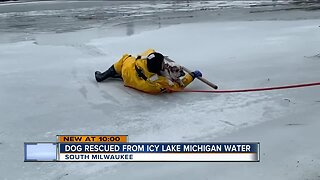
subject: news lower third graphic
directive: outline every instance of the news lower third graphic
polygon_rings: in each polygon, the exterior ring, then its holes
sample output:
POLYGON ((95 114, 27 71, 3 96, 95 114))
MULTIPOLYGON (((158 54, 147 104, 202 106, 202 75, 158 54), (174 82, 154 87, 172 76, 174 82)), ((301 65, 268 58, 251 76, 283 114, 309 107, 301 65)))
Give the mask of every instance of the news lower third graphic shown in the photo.
POLYGON ((57 135, 57 142, 28 142, 24 143, 24 161, 27 162, 260 162, 260 143, 256 142, 221 142, 217 143, 205 142, 149 142, 128 142, 128 135, 57 135))

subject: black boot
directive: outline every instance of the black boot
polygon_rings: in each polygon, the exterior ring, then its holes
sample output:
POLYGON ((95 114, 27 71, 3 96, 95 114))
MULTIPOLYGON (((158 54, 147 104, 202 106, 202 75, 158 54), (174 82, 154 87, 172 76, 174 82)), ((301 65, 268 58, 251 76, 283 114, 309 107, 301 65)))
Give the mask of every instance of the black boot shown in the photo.
POLYGON ((121 78, 121 77, 115 70, 114 65, 112 65, 109 69, 102 73, 100 71, 96 71, 95 74, 96 81, 99 82, 103 81, 108 78, 110 77, 115 78, 121 78))

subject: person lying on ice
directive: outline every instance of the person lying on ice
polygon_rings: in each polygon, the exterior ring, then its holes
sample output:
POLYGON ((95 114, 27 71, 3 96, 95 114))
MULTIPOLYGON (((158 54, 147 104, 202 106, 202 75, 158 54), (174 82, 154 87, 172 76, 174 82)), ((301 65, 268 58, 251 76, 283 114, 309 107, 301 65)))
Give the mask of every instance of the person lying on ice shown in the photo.
POLYGON ((198 70, 190 73, 191 74, 186 73, 180 68, 174 68, 166 63, 164 57, 160 52, 156 52, 151 48, 140 55, 136 57, 132 56, 128 54, 124 54, 120 60, 111 66, 109 69, 102 73, 99 71, 95 71, 95 77, 97 82, 101 82, 109 78, 121 78, 123 81, 125 86, 129 87, 148 93, 155 94, 159 93, 176 91, 180 90, 184 88, 191 83, 194 79, 198 77, 202 77, 202 73, 198 70), (179 73, 178 81, 172 80, 166 76, 166 72, 172 73, 176 72, 179 73), (181 80, 180 79, 181 76, 185 76, 181 80), (170 71, 167 70, 171 67, 170 71))

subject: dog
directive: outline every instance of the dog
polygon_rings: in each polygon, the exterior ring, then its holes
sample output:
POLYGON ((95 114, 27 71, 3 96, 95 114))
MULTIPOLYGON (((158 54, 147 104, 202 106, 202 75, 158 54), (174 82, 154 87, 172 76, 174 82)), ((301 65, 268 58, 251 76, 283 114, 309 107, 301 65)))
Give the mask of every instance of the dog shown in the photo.
POLYGON ((165 70, 161 71, 161 75, 167 78, 169 83, 169 85, 173 85, 175 83, 179 84, 180 87, 183 87, 184 85, 181 79, 180 78, 186 75, 186 74, 181 66, 178 65, 173 62, 171 62, 165 61, 164 68, 164 69, 165 70))

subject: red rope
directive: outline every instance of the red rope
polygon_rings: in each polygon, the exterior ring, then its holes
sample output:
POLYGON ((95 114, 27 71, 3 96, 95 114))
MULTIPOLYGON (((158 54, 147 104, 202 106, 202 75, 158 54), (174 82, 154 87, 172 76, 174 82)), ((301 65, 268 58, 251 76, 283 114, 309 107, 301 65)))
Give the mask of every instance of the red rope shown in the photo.
POLYGON ((319 86, 320 84, 320 82, 314 82, 316 83, 311 83, 299 84, 293 85, 279 86, 271 87, 259 88, 245 89, 227 90, 190 90, 186 89, 179 91, 173 91, 176 92, 194 92, 211 93, 231 93, 246 92, 263 91, 277 90, 282 89, 288 89, 304 87, 315 86, 319 86))

